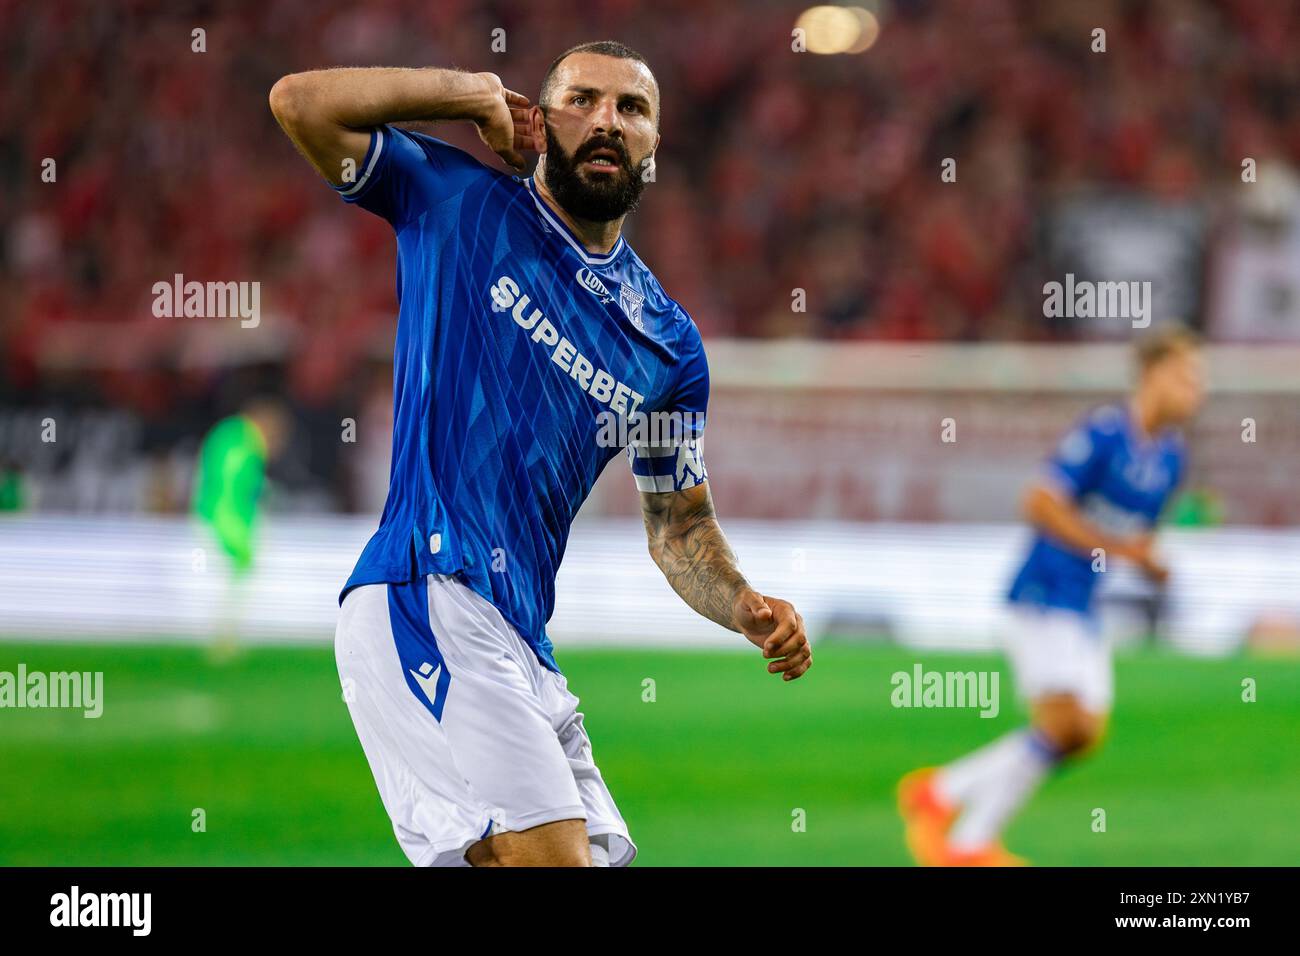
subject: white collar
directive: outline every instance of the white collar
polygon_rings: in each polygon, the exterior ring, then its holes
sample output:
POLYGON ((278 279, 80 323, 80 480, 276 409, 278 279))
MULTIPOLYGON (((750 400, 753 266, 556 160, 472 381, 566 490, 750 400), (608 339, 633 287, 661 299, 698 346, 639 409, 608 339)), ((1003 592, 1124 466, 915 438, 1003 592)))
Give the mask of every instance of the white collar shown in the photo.
POLYGON ((587 265, 605 266, 611 264, 623 251, 626 245, 624 238, 621 234, 610 252, 604 255, 591 255, 568 226, 557 216, 537 193, 532 177, 528 177, 524 182, 540 215, 574 250, 587 265))

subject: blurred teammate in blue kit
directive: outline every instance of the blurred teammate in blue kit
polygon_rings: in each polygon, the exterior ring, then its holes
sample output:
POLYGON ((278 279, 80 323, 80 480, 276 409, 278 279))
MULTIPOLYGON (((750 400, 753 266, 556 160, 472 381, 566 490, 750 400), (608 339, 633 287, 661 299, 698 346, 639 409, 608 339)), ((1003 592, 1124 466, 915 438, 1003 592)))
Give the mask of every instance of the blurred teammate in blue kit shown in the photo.
POLYGON ((1204 367, 1196 336, 1178 326, 1146 334, 1137 346, 1138 382, 1128 403, 1102 406, 1092 411, 1065 436, 1026 495, 1023 513, 1036 531, 1031 548, 1010 588, 1006 646, 1019 691, 1029 704, 1031 724, 943 767, 914 770, 899 783, 899 803, 909 848, 921 865, 976 866, 1022 865, 1024 861, 1004 849, 1000 836, 1013 816, 1062 759, 1090 748, 1102 734, 1112 701, 1112 654, 1099 625, 1094 593, 1103 561, 1117 558, 1131 562, 1157 583, 1169 573, 1153 551, 1153 531, 1161 512, 1186 473, 1186 455, 1180 428, 1196 414, 1204 398, 1204 367))

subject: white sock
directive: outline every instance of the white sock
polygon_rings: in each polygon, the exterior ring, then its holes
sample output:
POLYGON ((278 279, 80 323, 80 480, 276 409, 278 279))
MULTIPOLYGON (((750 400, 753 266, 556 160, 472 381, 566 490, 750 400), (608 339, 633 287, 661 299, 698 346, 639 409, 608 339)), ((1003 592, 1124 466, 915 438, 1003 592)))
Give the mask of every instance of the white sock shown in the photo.
POLYGON ((969 850, 982 848, 998 838, 1008 821, 1033 793, 1060 758, 1047 742, 1032 730, 1020 730, 1006 735, 981 749, 941 769, 936 780, 936 787, 943 799, 963 807, 963 811, 954 825, 948 841, 954 848, 969 850))
POLYGON ((950 805, 961 806, 965 804, 985 780, 997 773, 1022 750, 1024 731, 1015 731, 996 739, 990 743, 940 768, 935 777, 934 785, 940 797, 950 805))

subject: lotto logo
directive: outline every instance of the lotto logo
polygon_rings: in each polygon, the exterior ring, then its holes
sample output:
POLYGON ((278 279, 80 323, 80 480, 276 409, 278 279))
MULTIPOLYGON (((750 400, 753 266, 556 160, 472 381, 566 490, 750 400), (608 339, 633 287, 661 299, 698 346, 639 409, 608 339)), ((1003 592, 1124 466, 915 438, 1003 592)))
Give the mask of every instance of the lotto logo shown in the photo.
POLYGON ((578 270, 575 276, 576 280, 586 289, 593 294, 606 298, 610 296, 609 291, 600 278, 593 272, 585 267, 578 270))

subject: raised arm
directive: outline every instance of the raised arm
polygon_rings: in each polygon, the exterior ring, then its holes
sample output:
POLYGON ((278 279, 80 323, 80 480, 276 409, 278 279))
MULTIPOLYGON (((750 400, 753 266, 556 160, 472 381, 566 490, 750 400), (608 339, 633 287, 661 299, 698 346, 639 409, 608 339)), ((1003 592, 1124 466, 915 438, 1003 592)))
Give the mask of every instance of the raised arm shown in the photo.
POLYGON ((272 113, 295 145, 330 183, 341 186, 346 180, 346 162, 350 159, 354 170, 363 162, 370 142, 370 129, 387 123, 429 120, 467 120, 475 123, 484 142, 514 168, 523 169, 523 151, 535 149, 527 124, 529 99, 505 88, 493 73, 469 73, 445 69, 341 68, 286 75, 272 87, 269 98, 272 113))
POLYGON ((676 593, 694 610, 723 627, 741 633, 769 659, 768 672, 781 673, 786 681, 798 678, 812 666, 812 654, 802 618, 789 602, 761 594, 752 588, 738 568, 736 559, 717 521, 707 482, 685 490, 672 492, 642 492, 641 501, 650 554, 676 593))

